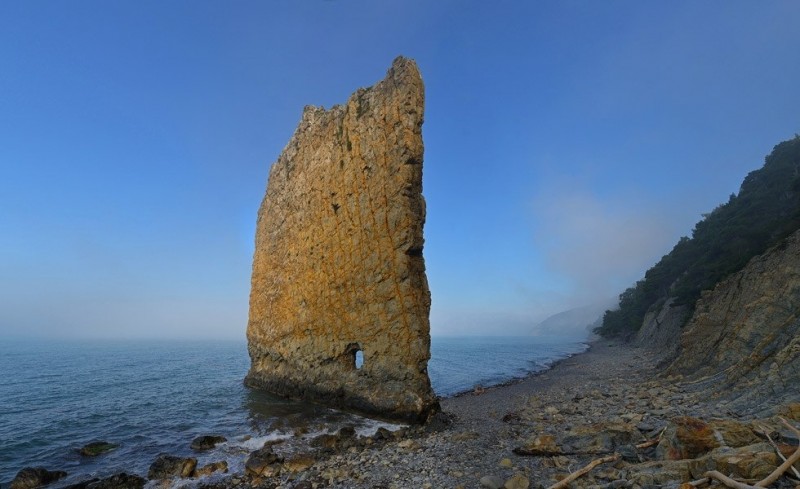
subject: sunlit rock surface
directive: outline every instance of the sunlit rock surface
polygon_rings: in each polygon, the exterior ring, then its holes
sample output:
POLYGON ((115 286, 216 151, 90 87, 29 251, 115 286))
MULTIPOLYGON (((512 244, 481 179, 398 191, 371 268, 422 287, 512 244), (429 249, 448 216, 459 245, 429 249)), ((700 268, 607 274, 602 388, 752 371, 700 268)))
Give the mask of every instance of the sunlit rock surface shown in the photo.
POLYGON ((357 90, 344 105, 329 109, 306 107, 297 130, 270 171, 266 195, 258 214, 247 333, 251 367, 245 383, 286 397, 306 399, 394 419, 420 422, 439 409, 426 371, 430 352, 429 318, 430 298, 422 253, 425 204, 422 195, 422 183, 424 86, 415 62, 401 57, 394 61, 385 79, 372 87, 357 90))

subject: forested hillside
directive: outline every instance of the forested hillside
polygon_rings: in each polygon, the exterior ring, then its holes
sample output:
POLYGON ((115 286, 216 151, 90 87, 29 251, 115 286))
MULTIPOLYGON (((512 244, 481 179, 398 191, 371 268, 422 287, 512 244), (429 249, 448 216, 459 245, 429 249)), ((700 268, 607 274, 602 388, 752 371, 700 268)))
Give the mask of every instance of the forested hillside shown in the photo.
POLYGON ((689 305, 689 315, 702 291, 711 289, 722 279, 742 269, 751 258, 762 253, 800 227, 800 135, 777 145, 766 159, 763 167, 748 174, 742 184, 738 195, 732 194, 727 203, 720 205, 695 225, 691 238, 683 237, 667 255, 645 273, 645 277, 620 295, 619 309, 606 311, 602 325, 596 330, 603 336, 631 337, 641 326, 646 312, 652 307, 660 307, 670 296, 675 298, 673 305, 689 305))

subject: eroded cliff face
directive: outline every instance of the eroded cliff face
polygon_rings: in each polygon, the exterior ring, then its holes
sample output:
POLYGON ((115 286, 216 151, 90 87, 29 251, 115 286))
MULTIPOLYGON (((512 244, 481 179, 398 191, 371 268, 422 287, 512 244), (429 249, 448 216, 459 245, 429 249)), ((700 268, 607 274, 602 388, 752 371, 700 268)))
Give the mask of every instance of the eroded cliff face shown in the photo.
POLYGON ((356 91, 345 105, 327 109, 306 107, 297 130, 270 171, 266 195, 258 214, 247 333, 251 367, 245 383, 287 397, 308 399, 393 419, 423 421, 439 408, 426 371, 430 352, 429 320, 430 298, 422 253, 425 204, 422 196, 423 124, 424 86, 415 62, 401 57, 395 60, 385 79, 372 87, 356 91), (356 366, 356 355, 363 355, 363 365, 356 366))
POLYGON ((674 298, 665 299, 660 307, 655 306, 645 316, 642 326, 634 339, 634 344, 652 351, 664 362, 671 361, 677 356, 681 327, 687 316, 688 307, 684 305, 678 307, 674 303, 674 298))
POLYGON ((696 387, 729 402, 731 409, 744 414, 767 413, 780 402, 800 399, 800 230, 764 254, 752 259, 744 269, 721 282, 711 292, 705 292, 697 304, 695 312, 681 333, 679 354, 666 373, 684 375, 696 387))

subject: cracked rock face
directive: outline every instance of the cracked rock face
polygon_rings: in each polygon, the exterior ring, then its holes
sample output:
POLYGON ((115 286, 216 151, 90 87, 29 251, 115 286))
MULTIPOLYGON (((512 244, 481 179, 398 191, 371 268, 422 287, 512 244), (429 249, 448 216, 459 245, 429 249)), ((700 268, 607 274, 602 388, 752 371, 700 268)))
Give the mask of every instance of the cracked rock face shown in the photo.
POLYGON ((800 394, 800 319, 800 230, 763 254, 752 259, 745 268, 722 281, 711 291, 705 292, 698 302, 693 316, 684 327, 680 337, 680 353, 666 373, 687 375, 696 389, 705 389, 715 397, 731 399, 730 407, 741 414, 768 414, 782 402, 796 400, 800 394))
POLYGON ((395 60, 385 79, 372 87, 355 91, 346 104, 329 109, 306 107, 297 130, 270 171, 266 195, 258 212, 247 334, 251 365, 245 384, 287 397, 310 400, 392 419, 421 422, 439 408, 426 371, 430 352, 429 318, 430 298, 422 253, 425 204, 422 195, 423 125, 424 87, 415 62, 401 57, 395 60))

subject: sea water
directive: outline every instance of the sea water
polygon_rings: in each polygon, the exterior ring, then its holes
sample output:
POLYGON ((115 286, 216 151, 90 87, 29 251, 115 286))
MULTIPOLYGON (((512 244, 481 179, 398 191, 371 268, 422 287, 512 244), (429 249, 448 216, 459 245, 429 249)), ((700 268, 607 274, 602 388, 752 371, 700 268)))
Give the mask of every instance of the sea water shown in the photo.
MULTIPOLYGON (((298 428, 311 434, 337 431, 343 425, 353 425, 360 434, 370 434, 380 426, 394 428, 384 423, 306 403, 292 402, 245 388, 242 381, 250 365, 245 342, 100 340, 96 341, 71 341, 3 342, 0 346, 0 483, 4 488, 21 468, 34 465, 69 472, 69 477, 53 487, 124 471, 145 475, 150 464, 161 453, 198 457, 199 465, 225 459, 234 471, 241 470, 248 452, 260 448, 267 439, 290 438, 298 428), (214 451, 197 454, 188 447, 196 436, 218 433, 229 439, 214 451), (121 445, 118 449, 95 458, 81 457, 79 448, 97 439, 121 445)), ((497 337, 433 338, 429 372, 435 393, 444 397, 473 389, 503 383, 547 368, 555 361, 586 349, 582 342, 572 338, 497 337)))

